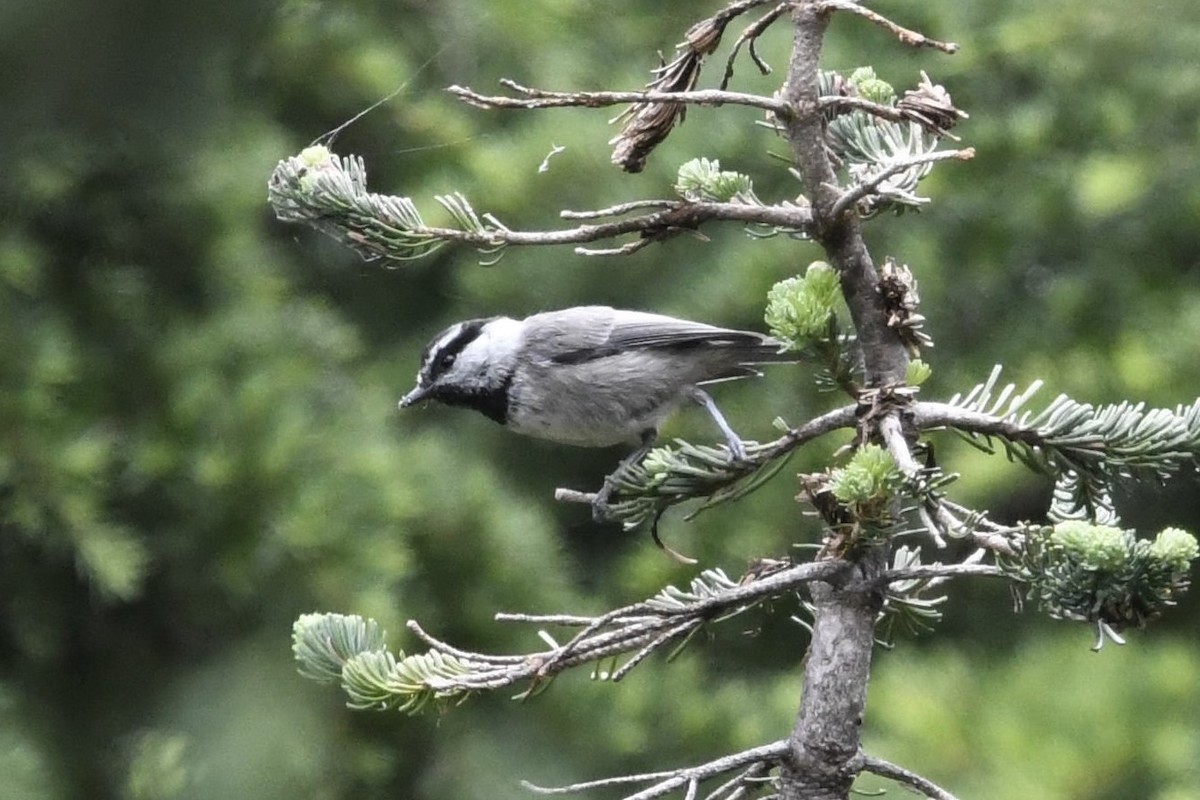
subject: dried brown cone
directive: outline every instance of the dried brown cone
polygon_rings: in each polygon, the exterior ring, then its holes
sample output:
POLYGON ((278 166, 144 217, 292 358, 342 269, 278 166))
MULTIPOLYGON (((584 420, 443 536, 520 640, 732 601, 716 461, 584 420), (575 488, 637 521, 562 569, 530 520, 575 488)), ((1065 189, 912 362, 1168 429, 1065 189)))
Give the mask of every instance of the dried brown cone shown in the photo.
MULTIPOLYGON (((614 146, 612 161, 628 173, 641 172, 649 155, 668 135, 677 122, 682 123, 686 115, 685 103, 634 103, 615 120, 625 122, 622 131, 609 142, 614 146)), ((670 93, 691 91, 696 85, 705 57, 716 49, 730 18, 717 15, 694 24, 677 47, 681 52, 669 63, 664 63, 654 70, 654 79, 646 85, 647 90, 670 93)))
POLYGON ((894 259, 888 257, 882 267, 880 280, 876 290, 882 295, 887 311, 887 324, 894 329, 913 357, 918 356, 921 347, 933 347, 933 341, 922 329, 925 318, 917 312, 919 301, 915 277, 907 266, 897 264, 894 259))
POLYGON ((797 476, 800 483, 801 491, 795 498, 797 502, 810 504, 824 523, 826 530, 821 553, 826 557, 842 555, 852 546, 858 526, 851 512, 838 501, 829 485, 829 476, 824 473, 801 473, 797 476))
MULTIPOLYGON (((642 171, 649 153, 667 137, 677 121, 682 122, 686 113, 685 103, 634 103, 616 119, 626 121, 622 131, 609 142, 614 145, 612 161, 627 172, 634 173, 642 171)), ((662 92, 680 92, 694 89, 704 57, 689 50, 655 70, 656 78, 645 88, 662 92)))
POLYGON ((922 70, 922 80, 916 90, 907 90, 904 95, 897 103, 897 107, 906 118, 920 125, 934 135, 943 136, 961 120, 968 118, 968 114, 955 107, 949 93, 943 86, 933 84, 928 75, 922 70))

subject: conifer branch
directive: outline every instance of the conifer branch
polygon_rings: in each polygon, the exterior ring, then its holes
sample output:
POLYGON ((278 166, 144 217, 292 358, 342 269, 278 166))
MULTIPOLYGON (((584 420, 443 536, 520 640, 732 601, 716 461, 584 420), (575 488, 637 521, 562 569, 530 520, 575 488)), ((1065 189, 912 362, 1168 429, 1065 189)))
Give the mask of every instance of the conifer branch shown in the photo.
POLYGON ((649 201, 615 208, 614 213, 623 214, 641 207, 657 207, 654 211, 629 218, 554 231, 518 231, 510 229, 490 214, 479 214, 465 197, 459 193, 435 197, 456 223, 455 227, 427 225, 411 198, 378 194, 367 190, 365 165, 360 157, 338 157, 323 147, 314 147, 278 163, 269 183, 269 199, 279 220, 306 223, 357 251, 366 260, 382 259, 405 261, 431 255, 449 242, 475 247, 484 257, 485 266, 496 263, 509 245, 543 245, 583 244, 633 235, 640 237, 622 247, 603 250, 577 249, 581 254, 624 254, 717 220, 734 221, 802 234, 812 222, 808 208, 792 204, 766 205, 759 202, 698 200, 649 201))
POLYGON ((523 786, 533 792, 544 795, 576 794, 597 789, 631 784, 654 783, 645 789, 625 796, 621 800, 650 800, 670 794, 681 789, 686 789, 688 798, 694 798, 701 783, 737 770, 742 772, 706 796, 708 800, 730 800, 743 796, 746 789, 764 781, 769 771, 788 755, 788 743, 783 740, 722 757, 698 766, 667 771, 621 776, 558 787, 542 787, 523 781, 523 786))
MULTIPOLYGON (((1074 478, 1059 487, 1075 492, 1074 507, 1105 508, 1111 482, 1147 473, 1163 478, 1200 458, 1200 401, 1173 409, 1148 409, 1145 404, 1125 402, 1104 407, 1078 402, 1061 394, 1038 414, 1023 409, 1042 383, 1036 382, 1018 396, 1010 383, 993 396, 1000 373, 997 367, 988 379, 964 396, 957 395, 948 403, 918 402, 912 409, 913 425, 922 430, 948 427, 962 433, 969 442, 990 453, 992 440, 999 440, 1007 455, 1036 471, 1074 478)), ((1070 513, 1069 507, 1058 498, 1065 515, 1070 513)))
POLYGON ((500 84, 523 96, 515 97, 484 95, 469 88, 455 85, 445 90, 467 104, 483 109, 516 109, 529 110, 568 107, 598 108, 629 103, 668 103, 715 107, 726 105, 738 105, 762 109, 781 116, 788 113, 786 105, 774 98, 724 90, 699 90, 672 92, 648 90, 636 91, 596 91, 562 92, 527 87, 508 79, 501 79, 500 84))
MULTIPOLYGON (((833 431, 856 426, 857 406, 846 406, 823 414, 767 443, 745 442, 747 459, 734 460, 725 445, 703 446, 676 439, 674 446, 655 447, 641 462, 607 478, 614 486, 610 500, 603 509, 606 519, 620 522, 629 529, 658 519, 667 508, 693 499, 707 498, 693 514, 722 503, 742 498, 759 487, 785 465, 787 458, 799 447, 833 431)), ((593 503, 597 494, 561 488, 554 494, 560 502, 593 503)))
MULTIPOLYGON (((402 651, 395 655, 385 649, 386 638, 374 621, 336 614, 308 614, 297 619, 293 631, 293 650, 301 675, 325 682, 340 682, 354 708, 416 712, 434 701, 460 700, 482 691, 494 690, 524 682, 529 685, 517 696, 523 698, 543 689, 556 674, 580 665, 631 654, 630 660, 612 673, 594 673, 605 680, 618 681, 646 657, 673 642, 687 639, 703 625, 737 616, 771 598, 787 595, 814 581, 833 581, 846 574, 850 566, 836 559, 792 565, 785 562, 766 563, 736 582, 719 570, 705 570, 685 590, 669 586, 653 598, 597 616, 497 614, 498 620, 581 628, 575 636, 549 650, 513 655, 496 655, 466 651, 435 638, 413 620, 407 627, 431 649, 408 656, 402 651)), ((543 639, 554 640, 542 630, 543 639)))
POLYGON ((1070 519, 1052 526, 1031 528, 1014 557, 1000 559, 1000 566, 1008 576, 1028 585, 1027 596, 1052 617, 1091 622, 1097 629, 1097 650, 1107 639, 1123 645, 1120 631, 1132 627, 1139 628, 1160 615, 1165 608, 1174 605, 1190 584, 1190 565, 1200 554, 1200 545, 1192 534, 1176 528, 1163 529, 1154 540, 1137 538, 1135 531, 1070 519))
POLYGON ((919 174, 922 178, 926 172, 925 168, 937 162, 947 160, 967 161, 974 157, 975 153, 973 147, 960 150, 929 152, 896 159, 875 172, 860 172, 858 183, 846 191, 836 202, 830 213, 835 216, 842 214, 871 195, 876 195, 893 200, 901 199, 911 204, 925 202, 924 198, 918 198, 909 191, 886 187, 889 180, 903 173, 919 174))

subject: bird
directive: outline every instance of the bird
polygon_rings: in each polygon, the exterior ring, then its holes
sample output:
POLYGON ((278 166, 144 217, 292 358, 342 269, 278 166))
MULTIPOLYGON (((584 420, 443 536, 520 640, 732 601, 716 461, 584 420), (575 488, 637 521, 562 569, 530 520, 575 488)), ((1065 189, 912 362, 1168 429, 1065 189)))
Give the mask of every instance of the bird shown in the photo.
POLYGON ((704 406, 723 435, 732 461, 747 459, 745 446, 702 386, 761 375, 754 365, 797 360, 778 340, 757 332, 729 329, 659 314, 594 305, 537 313, 522 319, 498 316, 470 319, 453 324, 435 336, 422 351, 415 387, 398 402, 402 409, 428 401, 473 409, 520 434, 572 445, 599 447, 638 441, 641 445, 623 461, 614 476, 649 452, 665 419, 688 400, 704 406))

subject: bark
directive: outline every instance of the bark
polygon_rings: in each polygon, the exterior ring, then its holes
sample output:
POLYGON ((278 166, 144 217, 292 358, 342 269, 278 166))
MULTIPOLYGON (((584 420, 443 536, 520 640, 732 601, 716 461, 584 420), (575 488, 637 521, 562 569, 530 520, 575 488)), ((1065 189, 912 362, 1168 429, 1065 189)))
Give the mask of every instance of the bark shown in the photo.
POLYGON ((879 575, 886 566, 883 549, 874 549, 860 563, 860 578, 840 587, 827 584, 813 584, 812 595, 816 610, 811 643, 806 661, 803 692, 799 714, 789 741, 790 757, 783 765, 780 776, 780 796, 785 800, 836 800, 847 797, 859 767, 860 733, 874 642, 874 626, 883 601, 881 594, 872 588, 869 578, 879 575))
MULTIPOLYGON (((849 797, 851 785, 860 767, 860 734, 874 641, 874 628, 882 602, 875 579, 887 568, 885 550, 877 548, 864 554, 857 565, 856 578, 838 585, 814 583, 812 591, 815 613, 812 639, 805 665, 803 692, 799 714, 789 741, 789 756, 781 768, 780 795, 784 800, 836 800, 849 797)), ((824 247, 827 259, 839 272, 842 288, 861 347, 867 387, 903 381, 908 358, 904 346, 887 323, 882 297, 876 290, 878 275, 862 237, 860 221, 853 209, 836 217, 832 213, 841 192, 825 146, 825 121, 819 97, 818 69, 822 43, 829 20, 828 14, 812 2, 799 2, 793 10, 793 48, 783 95, 791 110, 784 125, 796 164, 813 208, 813 238, 824 247)))
POLYGON ((821 10, 815 1, 798 3, 793 13, 793 47, 783 94, 791 109, 791 115, 784 124, 796 165, 813 206, 813 238, 824 247, 829 261, 839 272, 843 291, 862 350, 868 386, 903 381, 907 361, 906 351, 896 334, 887 325, 883 298, 876 290, 878 275, 862 237, 860 220, 853 209, 835 218, 831 212, 842 191, 825 148, 825 121, 819 97, 818 72, 822 43, 831 12, 821 10))

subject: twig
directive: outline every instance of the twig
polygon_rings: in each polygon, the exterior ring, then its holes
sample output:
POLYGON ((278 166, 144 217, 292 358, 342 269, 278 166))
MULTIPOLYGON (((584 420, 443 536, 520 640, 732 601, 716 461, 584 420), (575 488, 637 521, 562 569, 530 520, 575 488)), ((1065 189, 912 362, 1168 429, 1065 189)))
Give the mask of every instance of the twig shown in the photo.
POLYGON ((550 624, 568 626, 581 626, 591 624, 595 617, 563 614, 533 614, 502 612, 497 612, 493 618, 500 622, 515 622, 537 624, 550 624))
MULTIPOLYGON (((488 664, 491 668, 458 678, 465 689, 495 688, 527 679, 538 681, 576 665, 627 652, 636 652, 634 665, 671 640, 718 616, 731 616, 752 607, 768 597, 787 593, 808 582, 836 579, 849 568, 837 559, 795 565, 706 597, 674 606, 665 606, 654 599, 616 609, 586 621, 586 626, 564 645, 548 651, 518 656, 483 656, 455 648, 422 631, 415 621, 408 626, 433 648, 475 664, 488 664)), ((586 619, 570 615, 563 624, 582 625, 586 619)), ((518 619, 517 615, 497 615, 497 619, 518 619)), ((542 622, 546 618, 530 617, 532 621, 542 622)), ((621 677, 633 666, 619 670, 621 677)))
POLYGON ((898 765, 860 752, 859 761, 859 769, 890 779, 907 786, 933 800, 958 800, 955 796, 923 777, 898 765))
POLYGON ((560 487, 555 489, 554 499, 559 502, 587 504, 592 504, 597 497, 597 493, 593 492, 585 492, 564 487, 560 487))
MULTIPOLYGON (((637 239, 620 246, 611 248, 600 248, 578 247, 573 250, 575 254, 583 256, 618 256, 629 255, 653 243, 657 239, 647 238, 637 239)), ((663 233, 669 233, 672 231, 667 231, 663 233)))
POLYGON ((815 439, 840 428, 854 428, 857 422, 857 406, 852 405, 842 407, 826 413, 796 428, 792 429, 775 441, 768 443, 760 455, 764 462, 785 454, 815 439))
POLYGON ((562 210, 559 216, 564 219, 593 219, 610 216, 620 216, 638 210, 647 208, 666 209, 677 207, 680 202, 676 200, 654 199, 646 199, 624 203, 602 209, 583 211, 562 210))
MULTIPOLYGON (((921 505, 917 510, 923 525, 939 548, 945 547, 942 531, 954 536, 969 536, 977 546, 1008 555, 1014 555, 1013 542, 1004 534, 1019 532, 1019 529, 1004 528, 961 506, 937 497, 930 505, 921 505), (985 532, 978 531, 968 524, 971 517, 977 517, 976 524, 984 524, 990 529, 985 532), (963 514, 967 519, 956 518, 955 513, 963 514)), ((880 422, 879 431, 897 464, 910 480, 916 480, 923 470, 912 456, 897 419, 890 416, 880 422)))
POLYGON ((992 533, 1002 534, 1008 532, 1018 532, 1019 529, 1003 526, 988 519, 985 516, 966 507, 948 500, 943 500, 943 505, 951 512, 964 517, 976 517, 975 524, 986 529, 992 533))
POLYGON ((977 576, 986 577, 1005 577, 1003 571, 997 566, 985 564, 960 564, 932 564, 892 569, 886 571, 879 576, 879 582, 884 584, 898 581, 930 579, 928 578, 977 576))
POLYGON ((489 655, 462 650, 434 637, 423 629, 416 620, 407 620, 406 627, 431 648, 467 661, 486 663, 496 665, 508 665, 519 664, 526 660, 524 656, 489 655))
POLYGON ((844 110, 860 110, 885 120, 895 122, 902 122, 909 119, 902 110, 894 106, 878 103, 859 96, 843 95, 823 95, 818 102, 822 111, 833 109, 844 110))
POLYGON ((860 201, 872 193, 888 178, 913 167, 945 160, 971 160, 975 154, 974 148, 966 148, 961 150, 937 151, 897 160, 876 174, 849 189, 839 197, 832 207, 830 214, 835 219, 847 211, 860 201))
MULTIPOLYGON (((906 479, 911 485, 919 482, 923 470, 913 456, 904 435, 901 423, 896 412, 886 413, 879 421, 878 430, 889 452, 906 479)), ((918 510, 923 523, 935 545, 940 548, 945 548, 946 544, 938 524, 941 520, 940 509, 935 505, 931 510, 924 502, 918 510), (936 522, 930 515, 931 511, 940 518, 936 522)))
POLYGON ((721 796, 726 794, 726 800, 735 800, 745 794, 746 785, 752 782, 762 781, 772 767, 764 762, 759 762, 752 765, 741 773, 712 790, 707 796, 705 800, 720 800, 721 796))
POLYGON ((576 794, 594 789, 636 783, 658 782, 639 792, 625 796, 622 800, 648 800, 666 795, 684 786, 696 785, 719 775, 749 766, 762 765, 768 768, 786 758, 789 752, 788 744, 784 739, 776 742, 719 758, 701 765, 669 771, 616 777, 558 787, 543 787, 527 782, 522 782, 523 786, 533 792, 546 795, 559 794, 576 794))
POLYGON ((739 105, 763 109, 785 117, 789 111, 788 106, 778 99, 745 93, 716 90, 701 90, 674 92, 644 91, 557 92, 526 87, 504 78, 500 83, 525 97, 492 96, 484 95, 469 88, 455 85, 445 90, 472 106, 484 109, 537 109, 561 107, 586 107, 595 108, 632 103, 667 103, 706 106, 739 105))
POLYGON ((951 516, 955 523, 954 527, 960 530, 966 529, 977 546, 1009 556, 1016 555, 1012 536, 1021 534, 1025 528, 1018 526, 1002 526, 987 519, 986 515, 964 507, 945 498, 939 500, 939 513, 951 516))
POLYGON ((915 460, 905 438, 900 420, 896 412, 884 414, 878 421, 878 430, 885 443, 889 452, 899 468, 909 480, 917 478, 923 469, 915 460))
POLYGON ((882 15, 859 4, 848 0, 825 0, 821 4, 822 10, 832 10, 847 11, 863 17, 887 30, 897 37, 902 43, 915 47, 930 47, 949 54, 956 53, 959 48, 958 44, 935 40, 915 31, 900 26, 882 15))
POLYGON ((734 44, 726 63, 725 72, 719 88, 725 90, 734 73, 734 63, 743 44, 748 44, 748 52, 753 62, 764 76, 771 74, 771 67, 759 57, 756 48, 756 41, 761 34, 791 7, 791 2, 781 2, 773 9, 750 25, 745 28, 734 44))
POLYGON ((713 596, 707 597, 670 609, 658 609, 645 602, 629 608, 640 613, 656 612, 666 619, 677 618, 681 616, 710 618, 719 614, 724 615, 734 608, 747 608, 768 597, 782 595, 810 582, 835 580, 845 575, 850 566, 839 560, 823 560, 804 563, 785 568, 764 577, 753 579, 713 596))
POLYGON ((970 534, 973 543, 977 546, 1011 557, 1017 554, 1012 541, 1002 533, 996 532, 983 532, 972 530, 970 534))
POLYGON ((689 619, 677 626, 665 631, 632 656, 618 669, 612 674, 611 679, 614 683, 619 681, 629 672, 659 647, 677 636, 688 633, 697 628, 704 622, 699 619, 689 619))
POLYGON ((612 777, 557 787, 545 787, 534 784, 528 781, 521 781, 522 787, 537 794, 552 795, 577 793, 594 789, 603 788, 633 783, 640 783, 660 780, 674 776, 678 771, 660 771, 660 772, 636 774, 612 777))
POLYGON ((920 429, 924 430, 933 428, 952 427, 966 432, 989 436, 996 435, 1008 439, 1034 445, 1042 444, 1042 438, 1035 429, 1001 417, 944 403, 920 401, 913 408, 913 423, 920 429))
POLYGON ((771 4, 777 0, 734 0, 711 18, 721 23, 725 23, 755 7, 771 4))
POLYGON ((584 628, 565 644, 553 653, 539 670, 539 674, 544 675, 555 665, 564 659, 579 645, 606 625, 622 622, 628 622, 627 617, 630 613, 641 610, 645 603, 638 603, 613 610, 591 620, 584 628))

